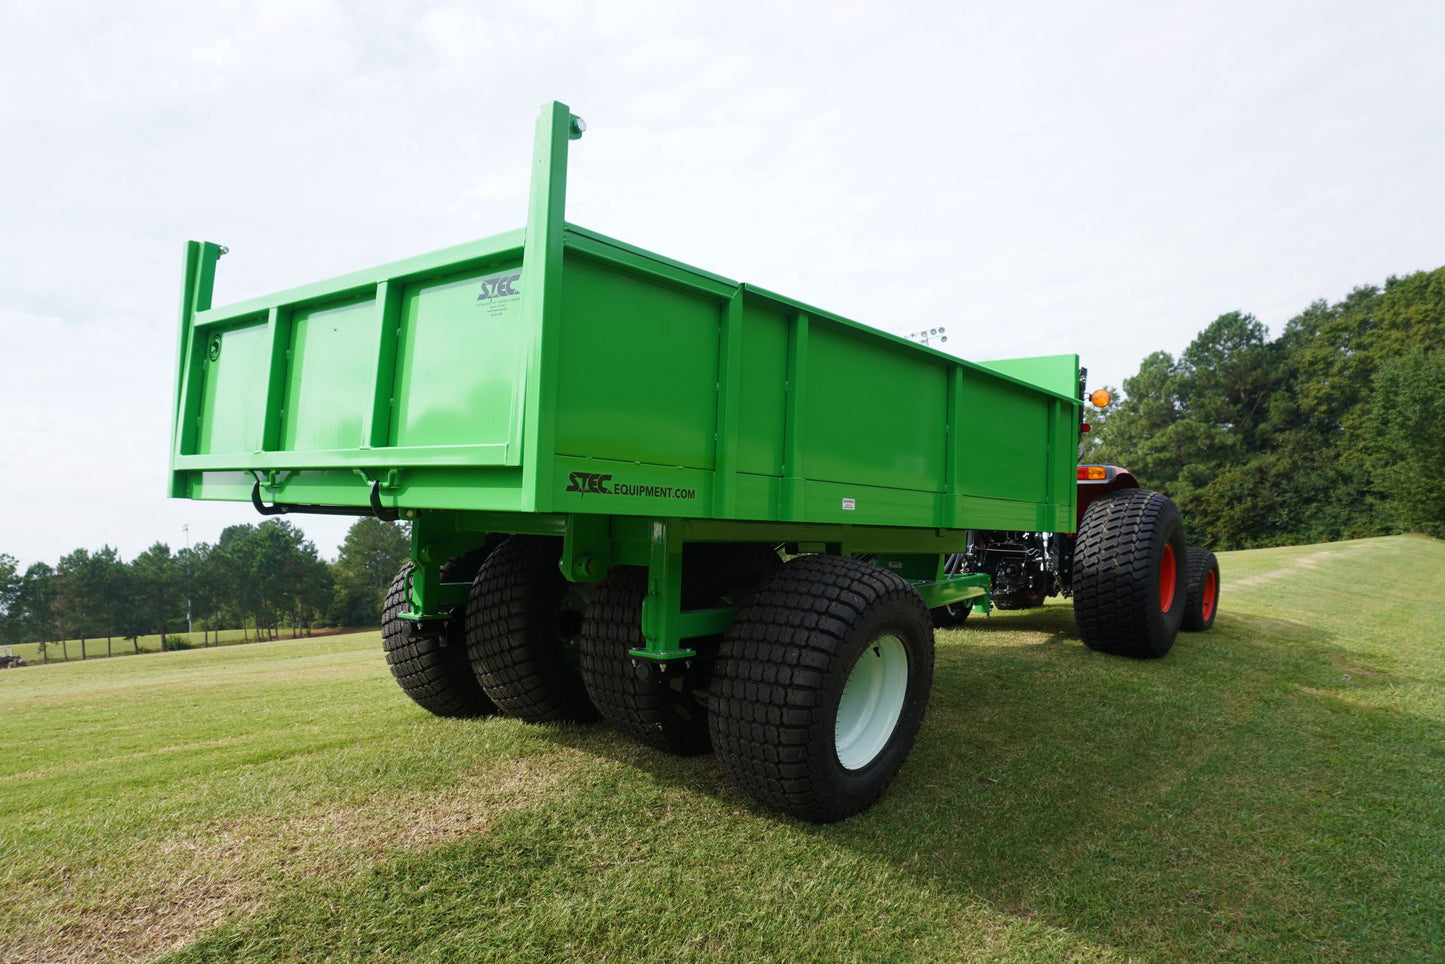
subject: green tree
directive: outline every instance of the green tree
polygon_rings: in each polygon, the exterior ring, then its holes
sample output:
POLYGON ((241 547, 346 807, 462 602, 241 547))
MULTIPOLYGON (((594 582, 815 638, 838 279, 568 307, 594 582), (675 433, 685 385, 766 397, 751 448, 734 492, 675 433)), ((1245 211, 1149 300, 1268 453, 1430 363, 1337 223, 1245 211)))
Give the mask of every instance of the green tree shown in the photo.
POLYGON ((1381 365, 1376 375, 1366 430, 1373 457, 1378 463, 1375 477, 1393 517, 1407 529, 1445 538, 1445 414, 1445 353, 1415 350, 1381 365))
POLYGON ((93 632, 98 636, 104 634, 106 638, 107 657, 112 655, 113 636, 123 633, 134 604, 131 571, 121 560, 116 549, 107 545, 89 556, 85 563, 85 583, 92 594, 89 606, 94 619, 93 632))
POLYGON ((337 561, 338 568, 369 588, 384 592, 399 569, 410 556, 410 536, 407 524, 388 522, 370 517, 362 517, 351 526, 340 548, 337 561))
POLYGON ((184 616, 184 598, 177 561, 167 544, 158 541, 134 559, 131 564, 138 623, 160 634, 162 649, 167 646, 166 637, 171 623, 184 616))
POLYGON ((254 587, 249 583, 251 569, 250 557, 254 551, 250 541, 256 527, 249 524, 238 524, 223 529, 208 559, 217 592, 217 611, 222 621, 241 628, 244 641, 247 637, 247 624, 252 614, 254 587))
POLYGON ((1187 444, 1175 425, 1184 417, 1178 398, 1177 382, 1179 374, 1175 361, 1168 352, 1156 351, 1144 359, 1137 374, 1124 380, 1122 398, 1114 405, 1107 418, 1096 425, 1097 445, 1093 455, 1099 461, 1124 465, 1157 487, 1177 480, 1185 464, 1187 444))
POLYGON ((23 586, 23 579, 18 570, 18 560, 7 554, 0 553, 0 644, 12 644, 20 642, 23 625, 23 613, 17 603, 23 586))
POLYGON ((287 619, 298 632, 313 625, 316 612, 325 606, 331 591, 331 573, 317 555, 314 545, 290 522, 272 519, 255 526, 234 526, 224 530, 214 552, 224 576, 221 580, 242 617, 242 626, 247 618, 256 629, 257 637, 275 638, 287 619))
POLYGON ((1283 379, 1279 361, 1281 350, 1269 340, 1267 329, 1251 315, 1233 312, 1218 317, 1196 337, 1180 358, 1176 382, 1182 413, 1215 429, 1210 441, 1221 448, 1217 455, 1227 456, 1259 449, 1266 440, 1262 435, 1268 422, 1269 405, 1283 379))
POLYGON ((203 645, 210 644, 210 632, 220 627, 220 611, 224 601, 225 575, 223 571, 223 561, 216 551, 216 547, 206 542, 199 542, 181 553, 189 585, 189 593, 194 621, 199 621, 203 632, 203 645))
POLYGON ((22 624, 20 634, 22 641, 29 641, 38 643, 43 661, 48 661, 48 643, 55 639, 56 630, 54 609, 57 586, 56 572, 53 568, 42 562, 31 565, 25 572, 15 600, 15 605, 20 614, 22 624))
POLYGON ((1368 395, 1374 369, 1373 337, 1381 294, 1378 288, 1368 286, 1355 288, 1344 300, 1334 305, 1319 299, 1288 323, 1279 341, 1288 361, 1295 427, 1305 430, 1317 443, 1334 445, 1357 420, 1358 403, 1368 395))
POLYGON ((1445 343, 1445 268, 1388 279, 1384 288, 1360 287, 1336 304, 1318 300, 1289 322, 1274 342, 1256 318, 1238 311, 1222 315, 1204 329, 1177 359, 1162 351, 1145 358, 1137 375, 1124 381, 1124 398, 1103 422, 1089 457, 1130 467, 1145 485, 1171 495, 1182 509, 1192 541, 1223 549, 1378 535, 1403 525, 1429 530, 1436 511, 1430 500, 1435 459, 1430 443, 1432 373, 1423 361, 1404 366, 1397 360, 1445 343))
POLYGON ((68 639, 79 638, 82 660, 86 658, 86 640, 91 634, 96 621, 98 588, 91 583, 95 569, 90 565, 90 555, 87 549, 79 548, 61 557, 56 567, 56 590, 54 611, 64 659, 68 660, 68 639))
POLYGON ((386 522, 373 518, 362 518, 352 525, 341 547, 337 561, 332 568, 335 582, 335 591, 330 610, 330 618, 336 625, 355 626, 374 625, 379 622, 386 591, 396 573, 409 558, 410 542, 408 530, 404 524, 386 522))

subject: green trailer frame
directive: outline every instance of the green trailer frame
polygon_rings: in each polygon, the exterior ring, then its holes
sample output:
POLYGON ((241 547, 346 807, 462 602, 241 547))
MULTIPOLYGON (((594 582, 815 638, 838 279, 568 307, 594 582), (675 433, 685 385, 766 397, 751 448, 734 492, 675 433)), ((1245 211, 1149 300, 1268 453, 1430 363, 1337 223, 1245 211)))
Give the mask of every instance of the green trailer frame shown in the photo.
POLYGON ((639 658, 666 662, 695 655, 686 640, 724 632, 734 609, 682 609, 683 545, 698 542, 766 542, 800 553, 866 554, 911 581, 929 607, 964 601, 988 609, 988 577, 944 573, 946 555, 963 549, 969 528, 1072 532, 1075 527, 1075 466, 1080 418, 1077 355, 971 363, 830 313, 639 249, 564 221, 568 148, 584 127, 564 104, 552 103, 539 117, 526 228, 223 308, 211 305, 219 244, 189 242, 183 286, 170 476, 171 497, 251 502, 264 513, 329 512, 411 520, 415 567, 408 618, 427 624, 466 600, 467 585, 442 582, 442 562, 481 545, 489 532, 561 536, 563 575, 572 582, 598 582, 616 564, 648 567, 639 658))

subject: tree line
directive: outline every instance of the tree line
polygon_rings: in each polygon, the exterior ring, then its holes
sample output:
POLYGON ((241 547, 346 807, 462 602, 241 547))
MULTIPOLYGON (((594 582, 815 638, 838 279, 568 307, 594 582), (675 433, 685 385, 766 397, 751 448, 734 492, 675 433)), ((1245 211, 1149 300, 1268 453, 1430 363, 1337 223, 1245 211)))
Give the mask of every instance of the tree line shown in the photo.
POLYGON ((1162 350, 1145 357, 1137 373, 1123 382, 1123 401, 1094 422, 1085 458, 1131 468, 1145 487, 1164 492, 1180 505, 1191 541, 1217 550, 1321 542, 1413 531, 1445 536, 1445 273, 1445 267, 1356 288, 1340 302, 1317 301, 1290 320, 1275 339, 1253 315, 1234 311, 1216 318, 1177 358, 1162 350))
POLYGON ((298 636, 318 625, 361 626, 378 624, 385 589, 407 556, 410 541, 405 526, 364 517, 351 527, 335 562, 325 562, 300 530, 285 520, 229 526, 214 543, 202 542, 176 551, 159 541, 127 563, 110 545, 95 551, 79 548, 60 557, 54 565, 40 561, 21 571, 15 558, 0 552, 0 644, 32 643, 61 645, 63 657, 69 641, 105 638, 109 655, 116 640, 129 640, 138 652, 140 635, 159 634, 165 647, 168 636, 190 627, 201 631, 203 646, 222 628, 243 630, 243 637, 275 638, 288 628, 298 636))

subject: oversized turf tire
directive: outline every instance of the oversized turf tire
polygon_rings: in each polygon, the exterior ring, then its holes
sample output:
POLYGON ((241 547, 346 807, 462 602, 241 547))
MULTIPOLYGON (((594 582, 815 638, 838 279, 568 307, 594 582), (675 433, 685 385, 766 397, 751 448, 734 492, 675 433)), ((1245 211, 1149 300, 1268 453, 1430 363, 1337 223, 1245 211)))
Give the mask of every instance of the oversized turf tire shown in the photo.
POLYGON ((1139 489, 1112 492, 1091 502, 1079 526, 1074 557, 1073 588, 1075 616, 1080 634, 1089 649, 1136 658, 1160 658, 1171 649, 1184 616, 1186 589, 1186 548, 1181 517, 1173 502, 1161 494, 1139 489))
POLYGON ((1219 567, 1215 553, 1198 547, 1187 547, 1188 568, 1186 602, 1181 628, 1186 631, 1195 632, 1205 631, 1211 628, 1216 614, 1220 587, 1219 567))
MULTIPOLYGON (((420 634, 413 623, 399 617, 409 606, 409 585, 414 565, 407 563, 395 577, 388 591, 383 611, 383 647, 390 670, 406 695, 429 712, 441 717, 474 717, 496 713, 495 706, 482 689, 471 668, 467 653, 463 615, 455 612, 440 635, 420 634)), ((459 557, 458 565, 465 569, 472 561, 467 557, 459 557)))
MULTIPOLYGON (((642 566, 613 566, 587 605, 580 641, 581 669, 587 692, 600 713, 620 731, 652 747, 682 756, 706 753, 711 747, 707 721, 707 690, 717 640, 689 640, 688 645, 699 650, 697 658, 653 667, 628 655, 629 651, 646 646, 641 627, 641 609, 648 587, 648 570, 642 566)), ((742 603, 759 581, 779 566, 777 553, 765 545, 686 545, 683 566, 683 608, 742 603)))
POLYGON ((588 698, 578 668, 577 648, 585 602, 581 587, 568 583, 558 568, 562 547, 558 538, 516 535, 503 542, 482 565, 472 585, 467 604, 467 646, 472 668, 484 691, 501 713, 530 722, 588 722, 597 719, 597 712, 588 698))
POLYGON ((789 561, 740 609, 722 643, 711 684, 710 730, 717 757, 741 787, 768 805, 799 818, 820 823, 843 819, 866 809, 878 799, 903 765, 921 725, 932 682, 935 640, 928 610, 915 590, 897 574, 863 561, 827 555, 808 555, 789 561))

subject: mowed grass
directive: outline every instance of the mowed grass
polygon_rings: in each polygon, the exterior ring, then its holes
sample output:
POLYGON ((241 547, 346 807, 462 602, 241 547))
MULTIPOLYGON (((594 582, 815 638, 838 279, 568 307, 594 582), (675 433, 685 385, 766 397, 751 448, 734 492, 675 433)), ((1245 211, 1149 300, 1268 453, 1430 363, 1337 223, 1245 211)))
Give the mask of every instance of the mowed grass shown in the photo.
MULTIPOLYGON (((137 655, 162 652, 161 637, 158 633, 133 638, 125 637, 74 639, 47 643, 43 652, 40 643, 15 644, 12 648, 14 655, 24 658, 30 664, 137 655)), ((225 629, 206 633, 197 630, 193 632, 170 632, 165 635, 175 649, 175 642, 184 643, 189 649, 249 642, 257 637, 255 630, 225 629)), ((318 630, 322 634, 332 634, 334 630, 318 630)), ((293 635, 288 628, 281 635, 293 635)))
POLYGON ((1094 654, 1078 643, 1067 604, 980 620, 940 635, 934 696, 915 752, 880 805, 845 823, 817 828, 774 815, 734 789, 711 758, 675 759, 632 745, 606 727, 533 727, 506 720, 440 721, 411 705, 388 677, 375 633, 0 672, 0 960, 119 960, 674 961, 1431 961, 1445 956, 1445 542, 1401 537, 1223 555, 1222 611, 1212 633, 1182 636, 1166 660, 1137 662, 1094 654))

